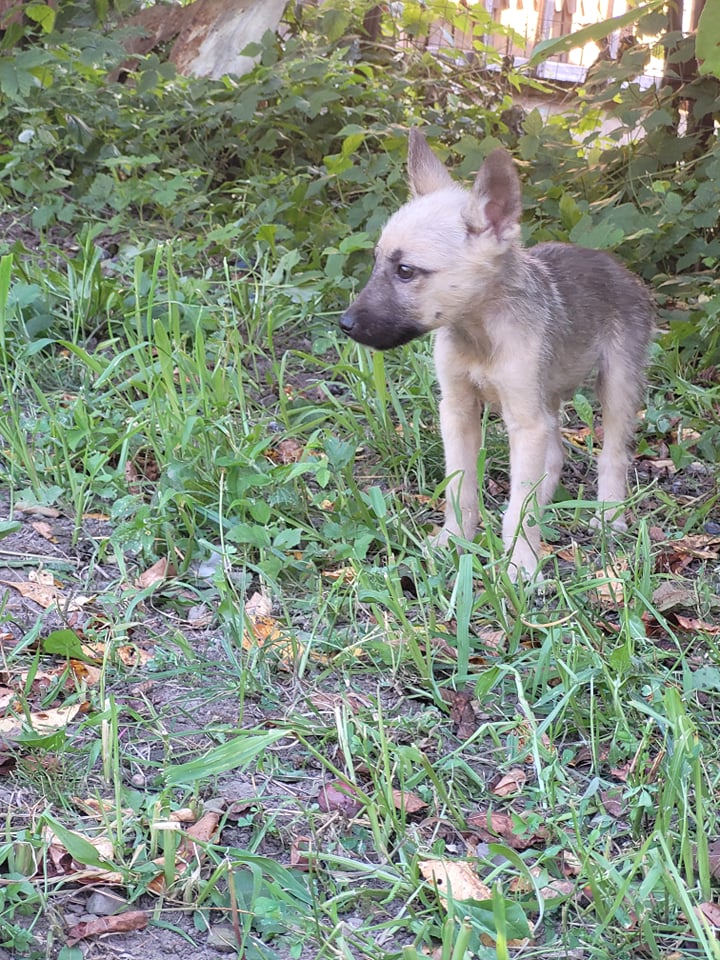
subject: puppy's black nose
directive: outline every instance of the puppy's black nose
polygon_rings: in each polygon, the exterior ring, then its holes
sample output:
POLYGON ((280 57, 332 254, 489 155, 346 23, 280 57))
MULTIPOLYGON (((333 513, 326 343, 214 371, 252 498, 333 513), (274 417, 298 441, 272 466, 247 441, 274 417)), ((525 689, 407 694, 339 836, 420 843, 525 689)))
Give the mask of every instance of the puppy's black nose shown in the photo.
POLYGON ((341 317, 339 321, 340 326, 342 330, 346 333, 350 333, 355 325, 355 319, 348 313, 344 313, 341 317))

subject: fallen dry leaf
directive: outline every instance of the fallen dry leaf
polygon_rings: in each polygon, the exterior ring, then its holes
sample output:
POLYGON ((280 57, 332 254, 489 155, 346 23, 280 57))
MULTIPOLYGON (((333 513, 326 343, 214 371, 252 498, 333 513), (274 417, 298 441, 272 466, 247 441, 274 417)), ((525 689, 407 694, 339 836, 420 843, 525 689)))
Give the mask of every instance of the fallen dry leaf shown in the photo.
MULTIPOLYGON (((47 856, 57 875, 70 877, 74 882, 85 884, 101 883, 114 886, 124 884, 125 876, 120 872, 106 868, 83 864, 73 859, 63 843, 49 827, 45 827, 43 834, 48 844, 47 856)), ((105 836, 94 837, 77 834, 93 846, 102 859, 112 863, 114 856, 114 850, 113 843, 105 836)))
POLYGON ((41 536, 45 539, 51 542, 57 542, 57 538, 54 534, 52 526, 46 521, 36 521, 31 523, 31 527, 41 536))
MULTIPOLYGON (((575 883, 569 880, 555 879, 550 879, 546 885, 540 888, 539 892, 543 900, 553 900, 559 897, 566 897, 572 895, 575 890, 575 883)), ((525 874, 517 877, 510 883, 510 892, 524 894, 532 892, 535 888, 530 879, 525 874)), ((534 878, 539 878, 545 873, 544 868, 534 865, 529 867, 529 872, 534 878)))
POLYGON ((625 802, 623 793, 621 789, 614 789, 612 790, 604 790, 600 791, 600 799, 607 813, 612 817, 616 819, 620 818, 627 810, 627 805, 625 802))
POLYGON ((135 586, 142 590, 163 582, 167 579, 176 576, 176 570, 168 558, 166 557, 160 559, 136 578, 135 582, 135 586))
POLYGON ((403 791, 393 788, 392 792, 395 809, 402 810, 409 814, 415 813, 427 807, 427 803, 420 798, 417 794, 403 791))
POLYGON ((117 647, 116 653, 121 662, 128 667, 133 667, 142 666, 148 663, 152 659, 153 654, 133 644, 126 644, 117 647))
POLYGON ((305 836, 299 836, 293 838, 291 846, 290 857, 290 866, 302 871, 307 871, 310 866, 310 857, 312 850, 312 838, 305 836))
POLYGON ((454 861, 435 859, 418 862, 419 870, 425 880, 434 884, 437 888, 442 902, 447 907, 447 895, 451 895, 454 901, 472 900, 483 901, 492 899, 492 892, 488 886, 481 881, 472 865, 467 861, 454 861))
POLYGON ((289 437, 279 441, 274 447, 266 451, 266 457, 273 462, 285 465, 297 462, 301 460, 305 449, 303 444, 299 440, 289 437))
POLYGON ((334 570, 324 570, 321 575, 327 579, 339 581, 345 584, 351 584, 357 579, 357 571, 353 568, 348 566, 344 566, 334 570))
POLYGON ((17 692, 7 686, 0 686, 0 713, 4 713, 13 702, 17 696, 17 692))
POLYGON ((666 612, 678 607, 692 607, 696 600, 696 592, 688 586, 673 580, 665 580, 655 589, 652 596, 653 606, 660 612, 666 612))
POLYGON ((330 783, 322 785, 318 796, 318 805, 321 811, 326 812, 336 811, 349 818, 356 816, 363 807, 363 802, 358 795, 357 788, 339 779, 330 783))
MULTIPOLYGON (((208 842, 214 838, 220 821, 220 813, 213 811, 207 811, 191 826, 184 832, 175 853, 174 874, 176 878, 183 876, 189 868, 194 858, 200 860, 204 859, 204 852, 196 841, 208 842)), ((148 891, 158 895, 166 891, 165 872, 166 857, 162 856, 152 861, 162 872, 148 884, 148 891)), ((178 822, 171 819, 165 822, 166 829, 179 829, 178 822)), ((156 830, 161 824, 155 823, 156 830)))
POLYGON ((517 794, 521 792, 527 780, 527 775, 521 768, 514 768, 506 773, 492 789, 492 793, 500 797, 505 797, 517 794))
POLYGON ((102 671, 98 667, 76 660, 71 659, 68 664, 76 678, 88 686, 97 686, 100 682, 102 671))
POLYGON ((694 908, 697 915, 707 921, 714 930, 720 930, 720 904, 712 902, 703 902, 694 908))
POLYGON ((67 707, 56 708, 30 713, 28 717, 7 717, 0 719, 0 734, 9 739, 15 739, 19 737, 28 724, 33 732, 41 736, 46 736, 66 726, 71 722, 82 708, 82 704, 77 703, 67 707))
POLYGON ((98 935, 135 931, 144 929, 148 923, 148 915, 146 911, 138 910, 134 911, 127 911, 116 915, 80 922, 69 929, 67 945, 71 947, 81 940, 98 935))
POLYGON ((468 823, 483 841, 493 843, 500 838, 515 850, 524 850, 529 847, 546 843, 546 831, 542 826, 534 832, 524 831, 524 821, 529 814, 518 814, 514 816, 505 812, 485 810, 471 814, 468 818, 468 823))
POLYGON ((38 583, 33 580, 29 579, 26 581, 20 581, 0 580, 0 583, 4 584, 14 589, 24 597, 36 603, 46 609, 56 603, 62 596, 62 592, 53 584, 38 583))
POLYGON ((18 500, 15 504, 15 510, 30 515, 41 516, 52 519, 58 518, 61 512, 55 508, 36 504, 31 504, 18 500))
POLYGON ((624 558, 618 558, 605 568, 596 570, 594 575, 596 580, 600 581, 594 591, 596 597, 603 606, 618 606, 624 604, 624 581, 620 575, 628 569, 628 561, 624 558))
POLYGON ((450 718, 453 724, 453 731, 459 740, 467 740, 477 731, 479 723, 473 704, 474 698, 474 692, 470 690, 456 690, 446 689, 443 694, 445 701, 450 704, 450 718))
POLYGON ((703 534, 687 535, 677 540, 670 541, 667 545, 668 549, 678 554, 685 553, 697 559, 715 560, 720 556, 720 537, 714 534, 703 534))
POLYGON ((711 624, 696 618, 686 617, 675 613, 674 618, 678 625, 684 629, 697 633, 705 633, 711 635, 715 635, 720 634, 720 625, 716 624, 711 624))
POLYGON ((31 571, 26 581, 21 581, 0 580, 0 583, 10 586, 27 599, 31 600, 46 609, 56 603, 65 611, 72 612, 79 610, 94 597, 75 596, 66 598, 59 584, 48 571, 31 571))

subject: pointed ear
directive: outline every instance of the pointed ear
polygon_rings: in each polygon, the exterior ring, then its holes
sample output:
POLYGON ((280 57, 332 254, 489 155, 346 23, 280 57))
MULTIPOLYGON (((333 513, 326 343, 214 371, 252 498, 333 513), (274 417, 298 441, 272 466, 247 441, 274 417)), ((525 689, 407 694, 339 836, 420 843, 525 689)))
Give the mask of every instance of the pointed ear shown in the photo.
POLYGON ((463 215, 470 231, 478 234, 491 228, 498 240, 511 239, 516 233, 522 210, 521 185, 513 159, 506 150, 499 148, 490 153, 479 170, 472 191, 472 198, 463 215))
POLYGON ((418 128, 412 127, 409 134, 408 163, 408 176, 411 192, 415 197, 424 195, 451 186, 454 182, 446 168, 429 147, 423 135, 418 128))

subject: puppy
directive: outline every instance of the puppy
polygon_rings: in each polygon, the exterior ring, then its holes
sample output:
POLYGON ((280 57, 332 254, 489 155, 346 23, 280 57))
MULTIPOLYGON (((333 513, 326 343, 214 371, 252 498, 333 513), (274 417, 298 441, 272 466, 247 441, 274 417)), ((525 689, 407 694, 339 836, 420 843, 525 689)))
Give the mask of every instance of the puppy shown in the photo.
POLYGON ((342 331, 358 342, 384 351, 435 330, 435 364, 441 392, 440 419, 447 475, 445 524, 437 542, 444 543, 453 535, 472 540, 478 521, 477 459, 481 443, 481 416, 485 403, 499 410, 508 432, 510 451, 510 498, 503 522, 503 540, 509 556, 511 576, 535 574, 540 556, 540 512, 553 499, 564 457, 559 422, 560 405, 593 373, 602 409, 604 440, 598 463, 599 518, 617 529, 627 529, 622 513, 630 448, 643 392, 648 350, 654 327, 654 314, 646 287, 609 253, 551 241, 526 249, 520 244, 521 186, 513 160, 503 148, 489 153, 469 191, 456 184, 417 128, 411 129, 407 167, 412 197, 387 223, 377 244, 374 269, 365 287, 339 320, 342 331))

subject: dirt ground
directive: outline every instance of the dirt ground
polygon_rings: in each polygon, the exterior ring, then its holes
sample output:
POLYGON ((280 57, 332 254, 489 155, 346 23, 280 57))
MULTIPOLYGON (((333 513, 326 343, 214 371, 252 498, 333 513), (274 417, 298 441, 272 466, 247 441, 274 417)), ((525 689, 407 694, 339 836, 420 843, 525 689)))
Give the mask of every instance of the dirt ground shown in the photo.
MULTIPOLYGON (((400 683, 379 683, 377 674, 354 673, 351 692, 342 677, 324 669, 321 684, 311 672, 301 680, 281 671, 274 677, 270 696, 247 696, 241 705, 237 694, 238 678, 228 666, 226 641, 216 620, 198 630, 148 601, 133 611, 130 638, 136 649, 159 659, 110 672, 106 696, 113 696, 118 708, 121 775, 125 789, 156 792, 145 778, 153 763, 169 757, 179 763, 202 754, 216 741, 203 734, 203 727, 226 728, 276 726, 291 716, 331 722, 337 704, 380 694, 385 717, 405 717, 411 732, 413 714, 424 708, 415 693, 410 697, 400 683), (170 665, 167 637, 179 632, 193 657, 186 670, 180 656, 170 665)), ((19 510, 16 503, 12 518, 21 520, 21 528, 0 541, 0 595, 4 600, 5 617, 0 638, 4 660, 12 663, 18 646, 29 642, 28 654, 52 631, 68 628, 86 636, 102 623, 121 622, 135 591, 127 588, 110 552, 97 562, 97 544, 111 533, 107 520, 85 519, 78 534, 73 519, 51 511, 19 510), (52 572, 56 585, 61 585, 62 600, 48 609, 13 588, 41 571, 52 572), (73 600, 87 600, 76 610, 73 600)), ((294 841, 311 833, 307 813, 329 775, 311 756, 292 745, 284 750, 283 770, 293 769, 292 751, 297 752, 296 772, 277 781, 252 769, 218 776, 198 798, 200 808, 229 813, 219 843, 247 851, 258 833, 258 821, 268 826, 253 853, 289 865, 294 841)), ((229 935, 222 917, 215 911, 211 934, 197 931, 181 903, 145 896, 132 903, 132 909, 144 909, 164 926, 151 922, 147 929, 81 941, 79 946, 87 960, 183 958, 205 960, 226 955, 233 947, 214 945, 214 936, 229 935)), ((45 797, 38 789, 32 756, 0 751, 0 807, 13 834, 29 826, 35 817, 48 807, 67 823, 52 787, 45 797)), ((108 906, 103 885, 86 886, 70 882, 52 891, 46 912, 33 927, 37 945, 47 943, 46 956, 56 957, 73 925, 102 917, 108 906)), ((113 787, 103 780, 99 761, 87 777, 86 760, 91 746, 84 737, 98 738, 97 727, 78 739, 55 767, 52 755, 44 758, 50 778, 62 778, 71 794, 113 798, 113 787)), ((326 837, 340 837, 348 823, 337 812, 326 815, 326 837)), ((289 947, 256 943, 257 955, 290 960, 289 947)), ((307 960, 318 955, 319 943, 309 940, 292 953, 293 960, 307 960)), ((41 670, 57 666, 64 658, 42 655, 37 662, 41 670)), ((345 918, 348 930, 365 922, 362 910, 345 918)), ((0 521, 11 515, 9 498, 0 495, 0 521)), ((379 944, 379 957, 389 948, 401 949, 402 943, 379 944)), ((108 891, 123 900, 128 894, 117 886, 108 891)), ((132 577, 139 573, 130 562, 127 573, 132 577)), ((0 960, 11 957, 0 949, 0 960)))

